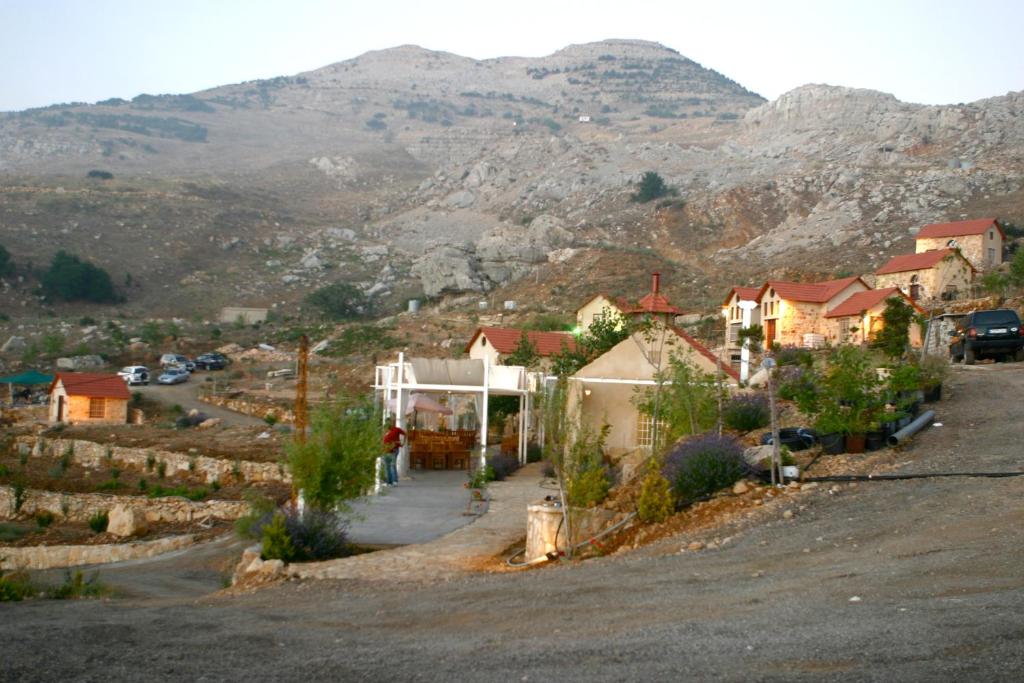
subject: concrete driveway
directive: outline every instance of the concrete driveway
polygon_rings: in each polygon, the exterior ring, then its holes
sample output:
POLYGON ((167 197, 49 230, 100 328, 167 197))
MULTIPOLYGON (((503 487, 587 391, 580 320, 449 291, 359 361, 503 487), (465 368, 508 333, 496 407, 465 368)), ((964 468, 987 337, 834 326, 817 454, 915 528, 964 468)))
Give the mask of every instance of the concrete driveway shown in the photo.
POLYGON ((153 383, 147 386, 136 386, 130 387, 130 391, 140 391, 145 397, 157 400, 168 405, 178 404, 184 408, 186 412, 195 409, 211 417, 219 418, 226 424, 232 426, 259 426, 265 424, 261 419, 202 402, 198 398, 199 389, 207 375, 218 376, 216 372, 212 373, 197 371, 187 382, 174 385, 159 385, 155 383, 155 378, 159 373, 154 370, 153 383))
POLYGON ((462 485, 468 480, 465 471, 414 471, 409 479, 402 479, 397 486, 384 489, 381 495, 372 497, 353 505, 353 517, 349 531, 350 538, 355 543, 369 545, 403 545, 424 543, 440 537, 473 521, 477 516, 468 509, 469 491, 462 485))

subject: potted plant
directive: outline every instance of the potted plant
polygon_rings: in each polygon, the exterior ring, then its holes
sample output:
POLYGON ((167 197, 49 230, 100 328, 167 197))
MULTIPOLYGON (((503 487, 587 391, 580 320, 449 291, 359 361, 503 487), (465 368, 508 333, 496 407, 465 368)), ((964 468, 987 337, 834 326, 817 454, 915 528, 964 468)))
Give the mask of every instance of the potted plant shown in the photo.
POLYGON ((819 442, 825 454, 838 454, 844 452, 846 423, 840 411, 839 403, 825 403, 820 409, 815 420, 814 427, 818 435, 819 442))
POLYGON ((925 403, 941 400, 942 385, 949 374, 949 364, 945 359, 937 356, 927 355, 919 362, 921 386, 923 390, 923 399, 925 403))

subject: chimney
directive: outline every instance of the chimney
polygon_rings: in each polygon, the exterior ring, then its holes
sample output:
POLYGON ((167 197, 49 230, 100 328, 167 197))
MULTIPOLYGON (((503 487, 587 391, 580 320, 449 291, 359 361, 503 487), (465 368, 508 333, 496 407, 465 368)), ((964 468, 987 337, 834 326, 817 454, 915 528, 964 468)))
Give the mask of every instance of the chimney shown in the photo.
POLYGON ((652 294, 659 294, 660 284, 660 273, 654 272, 652 275, 652 294))

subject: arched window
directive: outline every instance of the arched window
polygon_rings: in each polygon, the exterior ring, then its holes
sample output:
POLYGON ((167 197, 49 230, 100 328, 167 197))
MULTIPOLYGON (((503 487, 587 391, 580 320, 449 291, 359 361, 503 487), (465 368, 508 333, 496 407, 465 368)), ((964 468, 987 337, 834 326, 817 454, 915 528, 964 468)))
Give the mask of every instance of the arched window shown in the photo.
POLYGON ((919 283, 919 278, 917 274, 911 276, 910 283, 910 295, 911 300, 916 301, 920 298, 921 292, 921 286, 919 283))

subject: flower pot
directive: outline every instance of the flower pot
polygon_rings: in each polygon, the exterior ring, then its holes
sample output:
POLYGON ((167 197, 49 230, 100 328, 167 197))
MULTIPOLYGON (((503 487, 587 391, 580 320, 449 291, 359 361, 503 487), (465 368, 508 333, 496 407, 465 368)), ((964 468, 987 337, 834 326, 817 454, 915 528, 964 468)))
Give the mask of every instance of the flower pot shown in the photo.
POLYGON ((784 479, 791 480, 798 480, 800 475, 799 471, 799 467, 794 465, 782 466, 782 475, 784 479))
POLYGON ((819 441, 823 450, 827 454, 838 454, 844 452, 844 437, 840 432, 833 434, 825 434, 819 435, 819 441))
POLYGON ((888 435, 885 430, 879 430, 866 433, 865 445, 866 451, 873 451, 878 450, 886 446, 888 435))
POLYGON ((942 394, 942 383, 925 388, 924 392, 923 401, 926 403, 937 402, 941 400, 942 394))
POLYGON ((866 438, 865 434, 848 434, 845 438, 846 453, 861 453, 865 452, 866 438))

